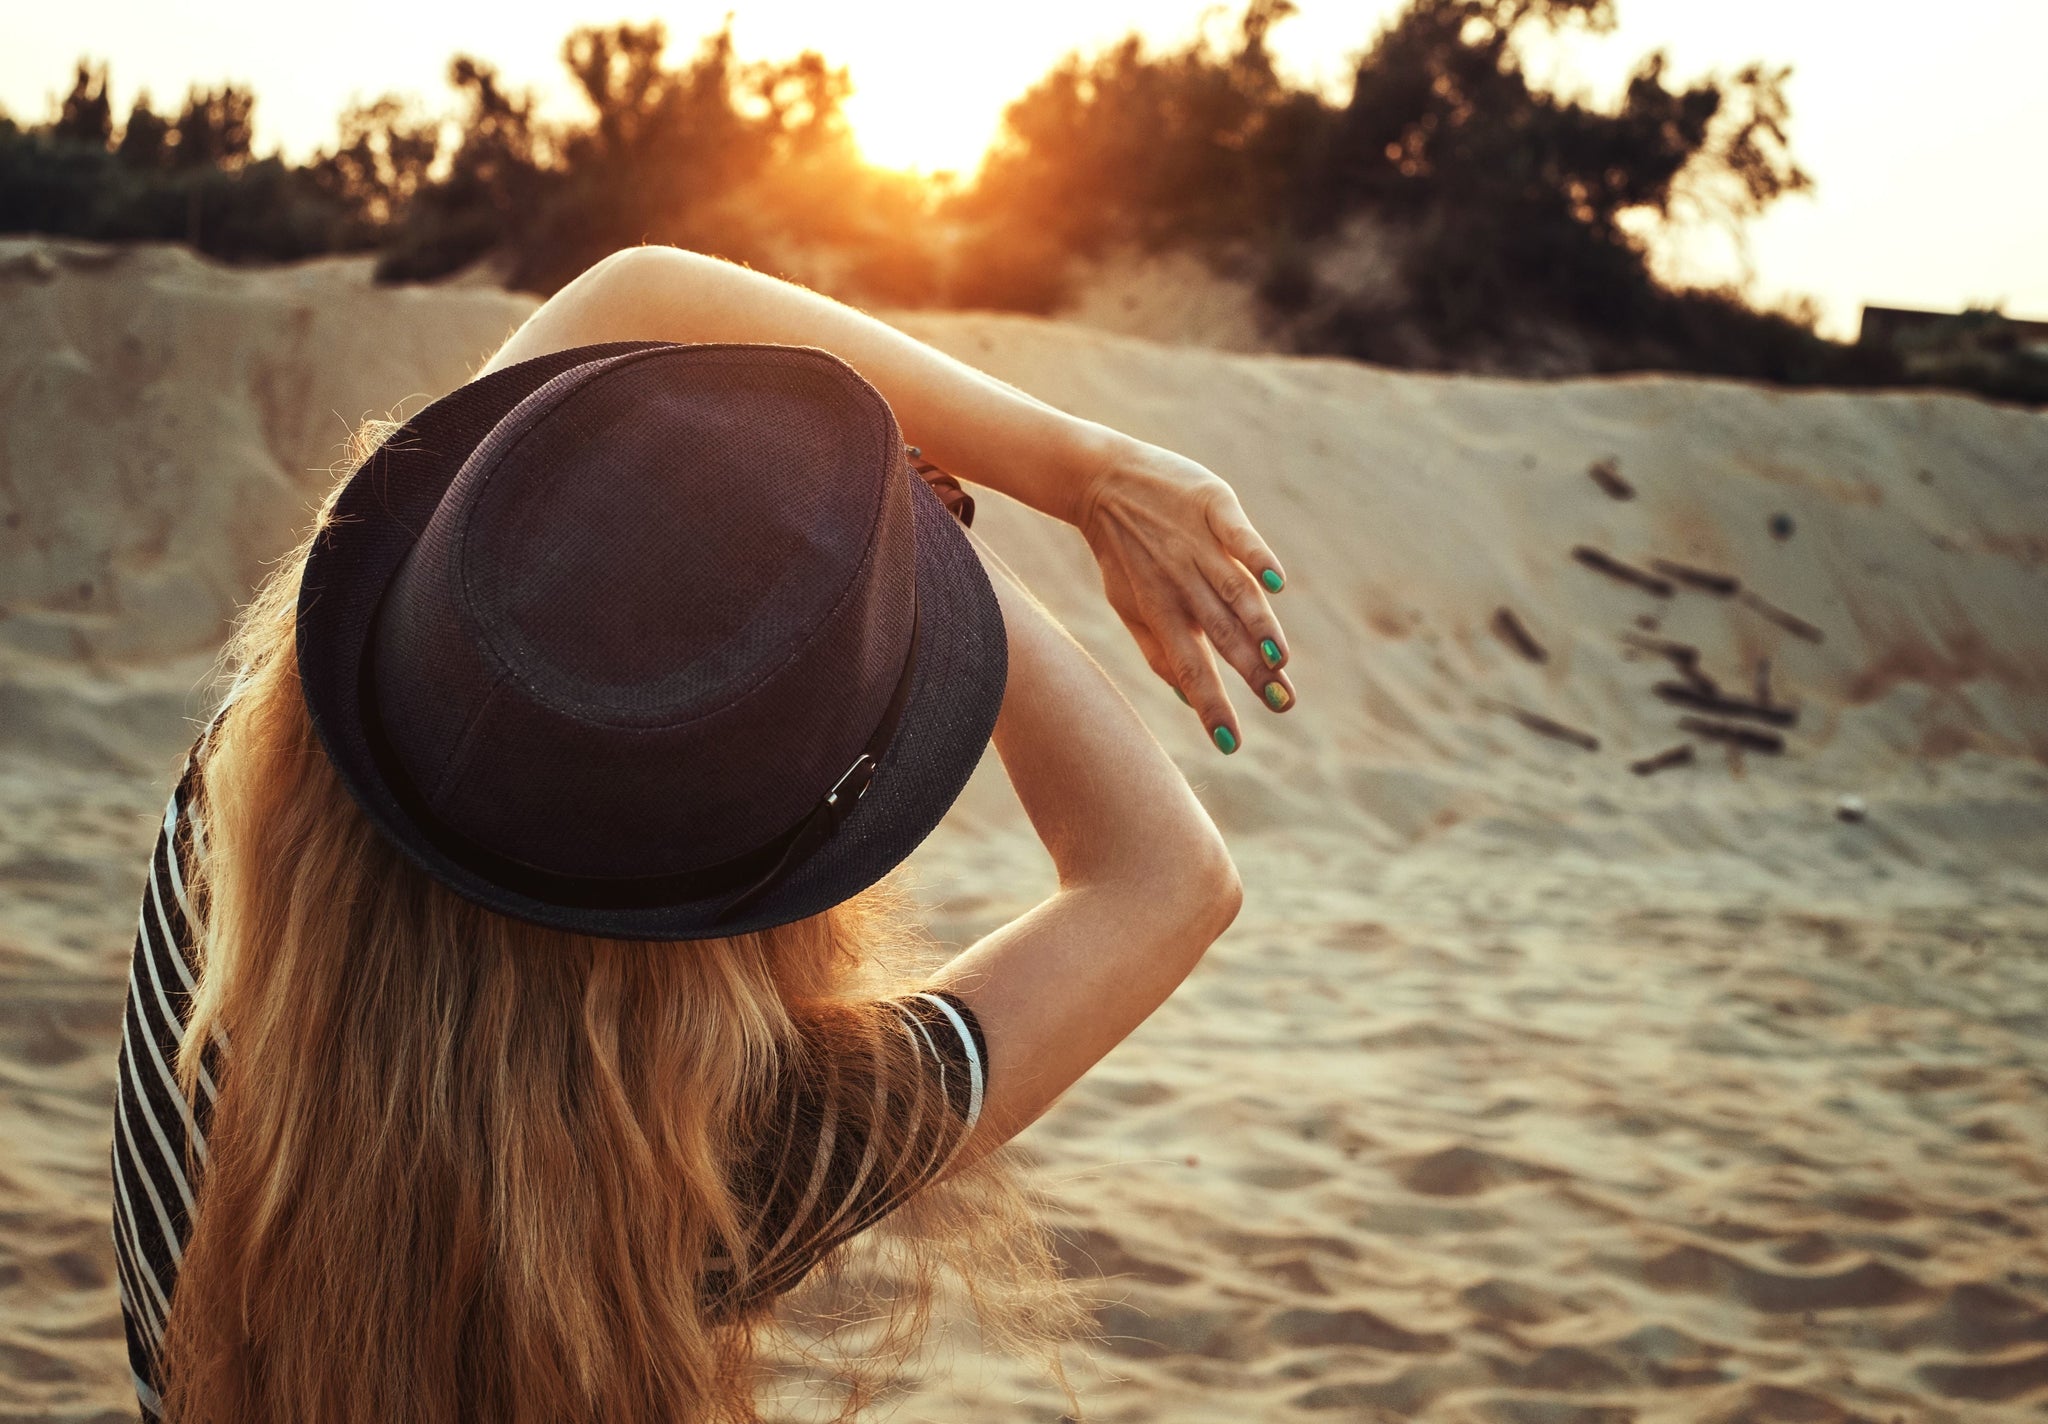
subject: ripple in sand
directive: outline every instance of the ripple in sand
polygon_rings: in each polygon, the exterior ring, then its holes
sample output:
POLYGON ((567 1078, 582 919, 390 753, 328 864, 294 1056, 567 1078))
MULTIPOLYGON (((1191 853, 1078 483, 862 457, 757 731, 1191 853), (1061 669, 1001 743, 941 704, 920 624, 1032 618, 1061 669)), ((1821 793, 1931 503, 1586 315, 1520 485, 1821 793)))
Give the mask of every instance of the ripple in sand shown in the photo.
POLYGON ((1951 1289, 1939 1306, 1885 1336, 1891 1349, 1902 1350, 1930 1346, 1969 1352, 1992 1352, 2027 1343, 2048 1342, 2048 1311, 2035 1302, 1998 1286, 1972 1282, 1951 1289))
POLYGON ((1176 1355, 1191 1355, 1217 1359, 1243 1360, 1258 1352, 1257 1339, 1245 1327, 1249 1314, 1241 1310, 1199 1310, 1167 1305, 1148 1311, 1130 1303, 1118 1302, 1101 1306, 1095 1311, 1103 1346, 1115 1354, 1135 1359, 1154 1359, 1176 1355))
POLYGON ((1837 1272, 1817 1274, 1778 1273, 1757 1268, 1730 1255, 1695 1245, 1682 1245, 1646 1261, 1622 1268, 1660 1289, 1730 1296, 1755 1309, 1772 1314, 1889 1306, 1925 1296, 1927 1288, 1907 1274, 1881 1262, 1867 1261, 1837 1272))
POLYGON ((1932 1362, 1916 1367, 1915 1375, 1936 1392, 1951 1398, 1977 1400, 2008 1400, 2048 1386, 2048 1350, 2037 1350, 2003 1360, 1959 1363, 1932 1362))
POLYGON ((1565 1175, 1557 1170, 1463 1144, 1415 1157, 1397 1167, 1395 1176, 1408 1190, 1430 1196, 1460 1196, 1477 1195, 1507 1184, 1556 1179, 1565 1175))
POLYGON ((1281 1344, 1297 1347, 1320 1346, 1360 1346, 1394 1353, 1413 1354, 1437 1354, 1451 1349, 1453 1340, 1443 1333, 1411 1331, 1365 1309, 1324 1310, 1298 1309, 1280 1312, 1268 1323, 1268 1334, 1281 1344))
POLYGON ((1582 1312, 1586 1307, 1567 1297, 1510 1279, 1490 1278, 1461 1290, 1459 1300, 1482 1319, 1520 1325, 1537 1325, 1582 1312))
POLYGON ((1453 1391, 1494 1384, 1494 1373, 1486 1362, 1466 1356, 1414 1365, 1384 1379, 1348 1380, 1326 1384, 1297 1395, 1291 1402, 1298 1408, 1313 1411, 1349 1411, 1347 1417, 1366 1420, 1373 1424, 1405 1420, 1425 1410, 1433 1401, 1453 1391))
POLYGON ((1079 1278, 1131 1279, 1159 1285, 1179 1285, 1194 1279, 1191 1274, 1171 1264, 1150 1259, 1130 1249, 1116 1236, 1098 1229, 1069 1227, 1055 1234, 1055 1249, 1068 1273, 1079 1278))
POLYGON ((1764 1383, 1748 1385, 1733 1404, 1703 1417, 1708 1424, 1875 1424, 1870 1416, 1854 1412, 1827 1396, 1807 1389, 1764 1383))

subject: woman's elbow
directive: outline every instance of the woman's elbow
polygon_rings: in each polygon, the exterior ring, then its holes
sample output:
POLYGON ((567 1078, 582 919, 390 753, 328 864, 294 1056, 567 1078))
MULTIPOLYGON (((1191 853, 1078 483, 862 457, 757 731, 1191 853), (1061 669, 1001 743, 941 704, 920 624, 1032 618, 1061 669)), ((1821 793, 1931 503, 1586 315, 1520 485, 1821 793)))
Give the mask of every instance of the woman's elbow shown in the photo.
POLYGON ((1114 869, 1100 869, 1095 873, 1062 873, 1062 891, 1104 896, 1121 908, 1127 923, 1158 953, 1172 952, 1185 960, 1180 973, 1189 972, 1209 946, 1229 928, 1242 905, 1243 891, 1238 870, 1219 833, 1206 824, 1183 835, 1154 835, 1145 839, 1142 855, 1128 859, 1114 869))
POLYGON ((650 294, 659 294, 684 279, 695 263, 705 261, 698 254, 677 248, 655 245, 643 245, 619 249, 593 263, 564 292, 575 292, 583 301, 627 310, 645 306, 650 294))
POLYGON ((1243 897, 1242 881, 1234 861, 1220 835, 1210 828, 1175 858, 1169 881, 1159 887, 1160 899, 1154 903, 1171 906, 1183 938, 1200 952, 1229 928, 1241 908, 1243 897))
POLYGON ((1206 873, 1208 888, 1205 903, 1212 925, 1209 935, 1211 940, 1221 936, 1232 924, 1241 910, 1243 901, 1243 885, 1233 858, 1219 836, 1213 843, 1213 861, 1206 873))

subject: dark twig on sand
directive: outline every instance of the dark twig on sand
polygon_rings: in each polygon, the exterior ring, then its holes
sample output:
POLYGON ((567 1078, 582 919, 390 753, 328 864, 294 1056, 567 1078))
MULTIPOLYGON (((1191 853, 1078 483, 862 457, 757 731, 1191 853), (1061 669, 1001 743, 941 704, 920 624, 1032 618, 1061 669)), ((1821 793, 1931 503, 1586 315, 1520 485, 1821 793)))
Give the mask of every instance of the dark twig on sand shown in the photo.
POLYGON ((1586 567, 1622 582, 1632 585, 1661 598, 1669 598, 1674 594, 1672 582, 1616 559, 1602 551, 1586 545, 1579 545, 1572 550, 1572 557, 1586 567))
POLYGON ((1757 663, 1754 678, 1754 699, 1760 706, 1775 706, 1771 686, 1771 660, 1767 658, 1760 658, 1757 663))
POLYGON ((1678 665, 1676 669, 1684 680, 1686 685, 1699 695, 1705 697, 1719 697, 1720 691, 1718 683, 1695 664, 1678 665))
POLYGON ((1699 668, 1700 650, 1692 645, 1661 638, 1647 637, 1625 630, 1620 636, 1625 645, 1666 659, 1688 684, 1703 695, 1719 696, 1719 687, 1715 680, 1699 668))
POLYGON ((1635 491, 1630 483, 1620 475, 1617 458, 1611 456, 1590 464, 1588 468, 1589 477, 1609 496, 1618 500, 1632 500, 1635 496, 1635 491))
POLYGON ((1695 759, 1695 751, 1692 743, 1681 743, 1656 754, 1630 763, 1630 771, 1639 776, 1647 776, 1672 767, 1691 764, 1695 759))
POLYGON ((1714 722, 1699 717, 1682 717, 1678 723, 1681 730, 1744 749, 1770 754, 1780 754, 1784 749, 1784 739, 1777 733, 1728 723, 1714 722))
POLYGON ((1815 625, 1770 603, 1752 591, 1744 591, 1741 595, 1742 603, 1769 621, 1798 637, 1817 644, 1824 642, 1824 632, 1815 625))
POLYGON ((1658 573, 1689 587, 1719 596, 1732 596, 1740 589, 1740 581, 1734 576, 1700 568, 1661 558, 1652 558, 1651 565, 1658 573))
POLYGON ((1580 747, 1587 751, 1598 751, 1600 743, 1597 737, 1543 715, 1515 705, 1488 699, 1485 704, 1512 717, 1524 727, 1539 734, 1580 747))
POLYGON ((1705 691, 1689 683, 1662 682, 1655 685, 1652 690, 1660 698, 1669 703, 1716 715, 1751 719, 1782 727, 1796 725, 1798 714, 1796 709, 1748 701, 1716 692, 1705 691))
POLYGON ((1492 629, 1503 642, 1529 661, 1540 664, 1548 662, 1547 650, 1542 646, 1514 612, 1505 605, 1497 609, 1492 622, 1492 629))

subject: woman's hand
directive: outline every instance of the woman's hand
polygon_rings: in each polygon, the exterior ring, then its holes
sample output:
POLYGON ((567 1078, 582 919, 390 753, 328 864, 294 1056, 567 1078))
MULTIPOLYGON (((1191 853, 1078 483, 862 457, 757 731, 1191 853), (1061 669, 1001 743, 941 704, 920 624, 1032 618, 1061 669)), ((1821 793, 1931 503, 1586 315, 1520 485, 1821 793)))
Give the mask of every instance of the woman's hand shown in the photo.
POLYGON ((1113 444, 1075 506, 1074 518, 1100 565, 1109 602, 1128 627, 1153 671, 1195 708, 1220 751, 1235 752, 1243 737, 1210 650, 1238 672, 1271 711, 1284 712, 1294 704, 1295 693, 1283 669, 1288 657, 1287 640, 1267 601, 1285 585, 1282 567, 1244 514, 1235 493, 1224 480, 1192 460, 1132 438, 1113 444))

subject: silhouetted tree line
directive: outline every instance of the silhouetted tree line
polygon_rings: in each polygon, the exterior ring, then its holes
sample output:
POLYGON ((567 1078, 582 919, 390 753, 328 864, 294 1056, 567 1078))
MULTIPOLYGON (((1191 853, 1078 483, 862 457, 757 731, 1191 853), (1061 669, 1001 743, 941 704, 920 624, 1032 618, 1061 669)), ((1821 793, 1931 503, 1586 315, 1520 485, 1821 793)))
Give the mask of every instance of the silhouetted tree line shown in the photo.
MULTIPOLYGON (((813 53, 771 64, 738 60, 728 24, 675 63, 660 24, 579 28, 562 57, 592 117, 548 123, 485 62, 459 56, 449 70, 460 108, 444 120, 397 96, 349 109, 334 144, 298 166, 251 153, 252 94, 233 86, 191 92, 175 116, 140 98, 118 125, 106 95, 106 68, 83 64, 54 118, 32 127, 0 118, 0 230, 181 241, 225 261, 266 261, 374 250, 383 280, 431 279, 490 257, 511 287, 550 292, 607 252, 644 241, 692 246, 875 302, 1056 310, 1090 261, 1126 252, 1192 251, 1255 285, 1276 338, 1295 347, 1411 366, 1522 369, 1678 368, 1791 382, 1892 383, 1909 377, 1889 353, 1823 340, 1807 315, 1755 311, 1733 291, 1678 290, 1657 279, 1641 232, 1686 210, 1740 225, 1811 182, 1789 154, 1783 71, 1758 66, 1676 88, 1657 54, 1640 63, 1617 106, 1602 108, 1534 86, 1522 66, 1523 41, 1566 25, 1612 26, 1615 0, 1412 0, 1359 57, 1341 101, 1293 84, 1277 73, 1267 41, 1291 0, 1250 0, 1231 37, 1151 53, 1135 36, 1094 57, 1070 56, 1014 104, 981 171, 966 184, 879 171, 862 163, 842 113, 849 77, 813 53)), ((1993 393, 2048 400, 2048 389, 1994 389, 1993 393)))
POLYGON ((312 173, 251 152, 254 95, 235 86, 192 90, 177 113, 159 113, 144 94, 117 127, 107 92, 107 68, 81 63, 55 118, 42 126, 24 127, 0 116, 0 231, 57 233, 115 240, 152 239, 184 241, 219 257, 279 260, 372 245, 378 235, 369 224, 352 223, 346 210, 322 198, 312 173))
POLYGON ((1093 59, 1070 58, 1010 109, 1004 137, 961 205, 981 219, 975 297, 1042 306, 1059 300, 1070 254, 1195 246, 1256 282, 1269 310, 1300 347, 1410 366, 1524 365, 1532 345, 1563 345, 1558 361, 1580 369, 1669 366, 1786 381, 1895 379, 1888 357, 1819 339, 1806 319, 1755 311, 1732 292, 1674 291, 1656 278, 1630 216, 1668 219, 1687 200, 1738 225, 1811 182, 1787 150, 1784 72, 1757 67, 1675 89, 1658 54, 1643 61, 1611 111, 1533 87, 1521 64, 1520 43, 1536 28, 1613 25, 1613 0, 1414 0, 1355 62, 1348 98, 1338 103, 1291 85, 1276 72, 1266 38, 1294 7, 1285 0, 1251 0, 1232 49, 1198 41, 1167 55, 1148 55, 1135 38, 1093 59), (1028 244, 1009 235, 1024 215, 1033 216, 1028 244))

